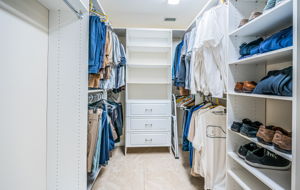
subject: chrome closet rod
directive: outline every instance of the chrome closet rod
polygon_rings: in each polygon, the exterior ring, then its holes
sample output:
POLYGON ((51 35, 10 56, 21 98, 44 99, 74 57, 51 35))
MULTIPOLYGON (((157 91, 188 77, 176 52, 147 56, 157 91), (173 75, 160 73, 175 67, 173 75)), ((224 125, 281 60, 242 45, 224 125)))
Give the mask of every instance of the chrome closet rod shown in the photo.
POLYGON ((82 19, 83 18, 83 14, 79 9, 79 11, 74 8, 70 3, 68 0, 63 0, 68 7, 74 12, 79 19, 82 19))

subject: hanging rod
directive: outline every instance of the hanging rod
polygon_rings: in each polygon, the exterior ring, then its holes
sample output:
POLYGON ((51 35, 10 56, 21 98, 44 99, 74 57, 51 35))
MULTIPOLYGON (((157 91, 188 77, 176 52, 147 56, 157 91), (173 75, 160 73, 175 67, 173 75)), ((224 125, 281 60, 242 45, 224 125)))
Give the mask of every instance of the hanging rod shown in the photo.
POLYGON ((83 18, 83 14, 79 9, 79 11, 74 8, 70 3, 68 0, 63 0, 68 7, 75 13, 78 18, 78 19, 82 19, 83 18))

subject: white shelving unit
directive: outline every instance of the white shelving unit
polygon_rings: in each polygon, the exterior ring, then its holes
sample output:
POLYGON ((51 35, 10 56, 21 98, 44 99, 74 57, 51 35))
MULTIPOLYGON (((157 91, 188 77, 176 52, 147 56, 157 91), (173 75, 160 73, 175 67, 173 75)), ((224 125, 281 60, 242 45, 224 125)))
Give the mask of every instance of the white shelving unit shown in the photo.
POLYGON ((300 184, 299 175, 299 143, 298 114, 299 106, 298 99, 300 90, 297 86, 297 80, 299 77, 299 69, 297 66, 299 53, 297 48, 298 40, 297 32, 300 28, 297 24, 299 2, 295 0, 287 0, 283 1, 277 6, 269 10, 262 15, 239 28, 237 28, 242 18, 249 18, 251 12, 256 11, 262 12, 267 0, 229 0, 228 5, 229 29, 228 54, 228 86, 227 101, 228 113, 227 124, 228 128, 227 139, 227 178, 226 189, 249 189, 258 190, 268 189, 279 190, 288 189, 297 190, 300 184), (256 138, 250 138, 231 130, 230 127, 233 121, 240 121, 245 118, 249 118, 253 121, 259 121, 266 125, 273 125, 281 127, 292 132, 292 155, 283 153, 274 149, 274 147, 259 143, 256 138), (289 97, 257 94, 241 93, 234 92, 235 82, 246 81, 254 81, 258 82, 266 75, 268 71, 285 68, 289 66, 293 66, 293 96, 289 97), (250 142, 254 142, 259 146, 267 149, 279 155, 293 163, 291 169, 287 171, 282 171, 256 168, 249 165, 236 154, 239 147, 250 142), (239 47, 242 43, 252 41, 260 37, 265 37, 293 25, 293 34, 294 42, 293 46, 257 55, 243 59, 239 59, 239 47))
POLYGON ((126 127, 125 154, 128 147, 171 147, 171 99, 172 93, 171 89, 172 85, 171 81, 172 39, 172 30, 156 29, 127 29, 126 36, 127 51, 128 59, 126 81, 126 127))

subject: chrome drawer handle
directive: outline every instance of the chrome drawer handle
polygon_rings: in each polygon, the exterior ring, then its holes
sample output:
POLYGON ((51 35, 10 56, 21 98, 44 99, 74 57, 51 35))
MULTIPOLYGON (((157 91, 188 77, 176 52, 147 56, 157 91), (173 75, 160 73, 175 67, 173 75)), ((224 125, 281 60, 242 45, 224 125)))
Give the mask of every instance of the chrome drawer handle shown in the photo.
POLYGON ((146 122, 145 126, 147 129, 147 127, 151 128, 152 126, 152 124, 147 124, 146 122))
POLYGON ((152 142, 152 138, 150 139, 145 139, 145 142, 152 142))
POLYGON ((145 108, 145 112, 152 112, 152 109, 149 109, 145 108))

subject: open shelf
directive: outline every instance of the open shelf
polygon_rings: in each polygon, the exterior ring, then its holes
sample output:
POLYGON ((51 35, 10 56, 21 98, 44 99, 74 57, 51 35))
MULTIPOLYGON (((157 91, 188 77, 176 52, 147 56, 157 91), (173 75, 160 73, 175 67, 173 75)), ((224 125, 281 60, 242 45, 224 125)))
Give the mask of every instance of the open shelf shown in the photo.
POLYGON ((149 69, 154 68, 167 68, 171 67, 171 65, 163 64, 146 64, 148 65, 144 64, 128 64, 126 65, 130 68, 148 68, 146 69, 151 68, 149 69))
POLYGON ((129 67, 127 70, 127 83, 130 84, 171 84, 171 78, 170 71, 170 67, 160 68, 135 68, 129 67))
POLYGON ((230 129, 227 130, 236 135, 238 135, 254 143, 255 143, 261 147, 262 147, 271 151, 272 152, 273 152, 290 161, 292 161, 292 155, 290 154, 286 154, 276 150, 273 146, 266 145, 261 143, 256 139, 258 138, 252 138, 245 136, 240 133, 233 131, 230 129))
POLYGON ((127 47, 130 46, 138 46, 157 47, 171 47, 172 41, 171 37, 172 31, 170 30, 164 30, 158 29, 160 30, 150 29, 131 29, 127 31, 127 39, 126 41, 128 42, 127 47))
POLYGON ((171 82, 165 81, 159 81, 155 82, 154 80, 154 82, 146 81, 128 81, 127 84, 146 84, 144 85, 151 84, 171 84, 171 82))
POLYGON ((234 152, 228 152, 228 156, 234 160, 240 165, 248 171, 259 179, 265 184, 272 189, 277 190, 284 190, 291 189, 291 171, 281 171, 277 170, 263 169, 255 168, 247 164, 245 161, 238 157, 238 155, 234 152))
POLYGON ((239 28, 238 28, 229 34, 231 36, 261 36, 270 32, 272 32, 276 30, 277 29, 281 29, 283 24, 286 25, 292 25, 293 9, 293 1, 291 0, 287 0, 282 2, 278 5, 271 9, 267 11, 260 16, 249 22, 243 26, 239 28))
POLYGON ((276 100, 291 101, 293 100, 293 97, 282 96, 270 95, 255 94, 249 93, 240 93, 232 92, 228 92, 228 95, 241 96, 250 97, 259 98, 272 99, 276 100))
POLYGON ((277 50, 273 51, 262 54, 253 55, 253 56, 228 63, 231 65, 244 64, 273 64, 285 62, 292 61, 293 49, 293 47, 286 47, 288 48, 284 48, 277 50))
POLYGON ((170 84, 146 84, 136 83, 130 84, 132 83, 127 83, 127 99, 130 100, 136 99, 137 100, 146 100, 144 99, 154 100, 169 99, 167 98, 171 97, 170 90, 170 84))
POLYGON ((240 168, 242 169, 236 169, 228 170, 227 172, 230 177, 241 187, 245 190, 254 190, 267 189, 264 183, 263 185, 256 177, 251 174, 250 175, 247 171, 243 171, 244 169, 240 168))

